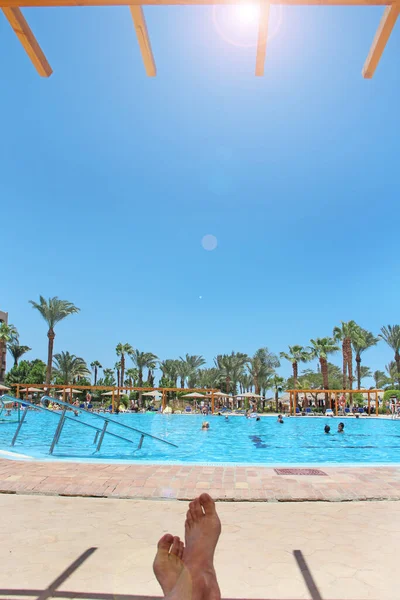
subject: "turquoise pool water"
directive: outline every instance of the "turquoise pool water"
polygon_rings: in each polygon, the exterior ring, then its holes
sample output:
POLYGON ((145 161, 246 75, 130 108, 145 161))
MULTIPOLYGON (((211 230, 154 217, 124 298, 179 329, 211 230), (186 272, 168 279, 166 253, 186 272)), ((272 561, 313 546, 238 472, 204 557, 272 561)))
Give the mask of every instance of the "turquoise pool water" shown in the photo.
MULTIPOLYGON (((370 418, 345 419, 345 434, 337 434, 338 419, 305 417, 287 418, 282 426, 272 417, 264 417, 259 421, 242 417, 230 417, 228 421, 218 416, 207 417, 211 428, 206 431, 201 431, 202 416, 147 414, 128 414, 112 415, 113 419, 174 443, 179 447, 175 449, 145 437, 141 450, 136 450, 140 435, 111 424, 108 430, 136 441, 134 445, 105 435, 100 453, 95 453, 94 432, 72 421, 67 421, 53 455, 48 454, 58 420, 53 414, 29 411, 23 424, 16 444, 12 449, 10 445, 16 424, 0 424, 0 455, 5 456, 4 451, 43 460, 84 460, 154 462, 261 464, 266 465, 289 464, 400 463, 400 421, 382 420, 370 418), (327 422, 331 427, 331 435, 326 435, 323 429, 327 422)), ((99 421, 89 415, 80 416, 89 422, 99 426, 99 421)))

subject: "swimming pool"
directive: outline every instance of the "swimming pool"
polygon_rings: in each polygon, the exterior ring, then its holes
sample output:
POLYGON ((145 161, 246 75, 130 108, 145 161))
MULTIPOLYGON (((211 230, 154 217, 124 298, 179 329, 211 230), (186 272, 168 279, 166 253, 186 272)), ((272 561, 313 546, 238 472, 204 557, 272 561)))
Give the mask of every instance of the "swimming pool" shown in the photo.
MULTIPOLYGON (((19 458, 23 455, 34 459, 53 460, 129 461, 138 463, 159 462, 274 465, 281 464, 379 464, 400 463, 400 421, 382 420, 371 418, 345 419, 345 434, 336 433, 339 420, 331 418, 298 417, 286 418, 283 425, 278 424, 275 417, 264 417, 259 421, 242 417, 231 417, 226 422, 224 417, 212 416, 207 418, 210 423, 210 430, 201 431, 202 416, 147 414, 128 414, 112 415, 113 419, 174 443, 178 448, 171 447, 145 437, 141 450, 136 450, 141 435, 123 430, 111 424, 108 430, 135 440, 134 445, 106 435, 100 452, 95 453, 94 431, 67 420, 53 455, 48 454, 58 420, 52 414, 29 411, 14 447, 10 446, 16 424, 0 424, 0 455, 19 458), (323 432, 326 422, 331 426, 331 434, 327 435, 323 432)), ((91 415, 83 415, 86 421, 97 424, 91 415)))

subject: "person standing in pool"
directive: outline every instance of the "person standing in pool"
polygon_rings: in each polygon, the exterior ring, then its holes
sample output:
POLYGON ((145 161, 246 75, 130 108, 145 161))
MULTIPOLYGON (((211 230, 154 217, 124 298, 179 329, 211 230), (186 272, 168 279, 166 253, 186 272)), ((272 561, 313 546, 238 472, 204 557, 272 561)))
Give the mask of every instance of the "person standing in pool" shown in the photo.
POLYGON ((329 425, 325 425, 324 430, 325 434, 330 434, 330 427, 329 425))
POLYGON ((341 421, 338 425, 338 433, 343 433, 344 431, 344 423, 342 422, 341 421))
POLYGON ((284 417, 280 414, 281 415, 278 415, 277 423, 278 421, 278 423, 283 424, 284 423, 283 418, 284 417))

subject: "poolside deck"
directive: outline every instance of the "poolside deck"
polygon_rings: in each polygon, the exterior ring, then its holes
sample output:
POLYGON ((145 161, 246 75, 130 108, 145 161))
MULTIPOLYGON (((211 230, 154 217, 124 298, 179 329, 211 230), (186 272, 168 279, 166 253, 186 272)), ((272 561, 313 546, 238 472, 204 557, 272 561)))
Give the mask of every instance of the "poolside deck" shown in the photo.
POLYGON ((32 462, 0 459, 0 493, 119 498, 164 499, 189 500, 203 491, 210 493, 217 501, 240 501, 291 502, 314 501, 340 502, 374 500, 400 501, 400 466, 356 467, 327 467, 315 465, 313 469, 320 469, 325 475, 303 474, 296 472, 289 474, 279 474, 271 467, 220 466, 105 464, 62 462, 32 462))

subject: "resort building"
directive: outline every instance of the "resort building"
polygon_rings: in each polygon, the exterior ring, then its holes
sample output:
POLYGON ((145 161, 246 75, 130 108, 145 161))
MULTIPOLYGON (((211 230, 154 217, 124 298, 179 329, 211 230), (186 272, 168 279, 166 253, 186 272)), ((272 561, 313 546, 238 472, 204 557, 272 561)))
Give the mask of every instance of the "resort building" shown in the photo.
MULTIPOLYGON (((6 371, 6 358, 7 352, 6 345, 5 343, 0 341, 0 382, 4 380, 4 376, 6 371)), ((8 323, 8 313, 4 312, 0 310, 0 323, 8 323)))

